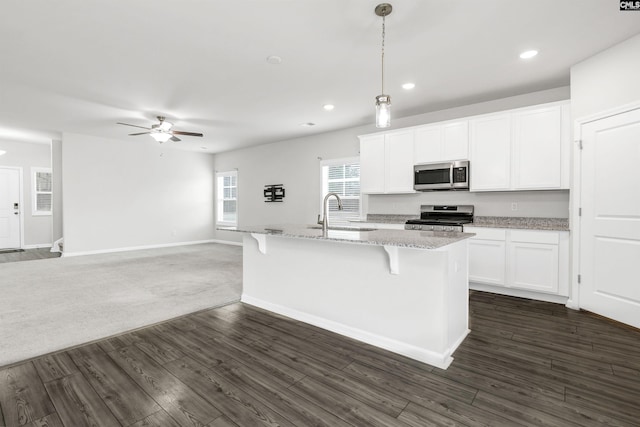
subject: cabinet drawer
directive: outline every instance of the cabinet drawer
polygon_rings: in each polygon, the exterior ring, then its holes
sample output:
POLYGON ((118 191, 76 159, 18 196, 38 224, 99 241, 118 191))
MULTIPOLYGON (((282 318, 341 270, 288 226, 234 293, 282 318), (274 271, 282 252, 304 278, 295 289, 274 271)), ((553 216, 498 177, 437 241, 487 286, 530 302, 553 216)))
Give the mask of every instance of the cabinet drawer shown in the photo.
POLYGON ((551 231, 525 230, 510 230, 510 241, 513 242, 536 243, 551 244, 557 245, 559 242, 559 236, 557 232, 551 231))
POLYGON ((485 228, 477 227, 464 227, 465 232, 473 233, 477 234, 471 239, 493 240, 502 241, 506 241, 506 230, 502 229, 485 228))

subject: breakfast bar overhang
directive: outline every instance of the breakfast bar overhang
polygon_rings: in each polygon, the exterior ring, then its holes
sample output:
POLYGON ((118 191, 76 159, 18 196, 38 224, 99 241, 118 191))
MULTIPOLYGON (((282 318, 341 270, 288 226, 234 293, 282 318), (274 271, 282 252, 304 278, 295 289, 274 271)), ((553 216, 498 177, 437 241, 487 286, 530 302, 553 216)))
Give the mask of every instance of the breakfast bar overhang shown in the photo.
POLYGON ((467 238, 474 234, 389 230, 320 230, 309 226, 262 226, 235 228, 235 231, 245 232, 243 239, 243 285, 242 302, 338 333, 443 369, 453 361, 452 354, 468 333, 468 257, 467 238))

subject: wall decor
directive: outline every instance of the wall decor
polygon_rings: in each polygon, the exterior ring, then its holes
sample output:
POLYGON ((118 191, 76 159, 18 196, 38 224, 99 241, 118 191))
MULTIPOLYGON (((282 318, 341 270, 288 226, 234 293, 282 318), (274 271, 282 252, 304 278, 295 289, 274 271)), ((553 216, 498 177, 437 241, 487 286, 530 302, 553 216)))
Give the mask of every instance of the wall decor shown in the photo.
POLYGON ((270 185, 265 185, 264 193, 264 197, 266 198, 265 202, 282 202, 285 195, 285 190, 282 184, 274 184, 270 185))

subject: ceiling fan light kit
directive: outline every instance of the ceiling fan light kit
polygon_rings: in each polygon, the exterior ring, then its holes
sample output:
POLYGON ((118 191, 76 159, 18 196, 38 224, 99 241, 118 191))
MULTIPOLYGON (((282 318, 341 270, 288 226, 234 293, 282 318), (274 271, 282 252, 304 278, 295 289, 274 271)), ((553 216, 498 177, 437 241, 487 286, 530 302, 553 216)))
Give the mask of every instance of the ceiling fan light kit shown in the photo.
POLYGON ((375 7, 375 15, 383 17, 382 28, 382 38, 381 61, 381 95, 376 96, 376 102, 375 106, 376 110, 376 128, 385 128, 390 126, 391 102, 389 95, 384 94, 384 59, 385 37, 385 19, 392 11, 392 5, 387 3, 382 3, 375 7))
POLYGON ((172 136, 171 134, 166 132, 160 131, 154 131, 156 132, 151 132, 150 135, 153 139, 160 143, 162 143, 168 141, 172 136))
POLYGON ((148 134, 157 142, 162 143, 170 140, 176 142, 182 141, 174 135, 180 135, 202 137, 202 133, 172 130, 173 124, 165 120, 165 117, 161 116, 157 116, 159 123, 152 125, 151 128, 119 122, 117 124, 145 129, 148 131, 146 132, 142 132, 129 134, 130 136, 134 136, 148 134))

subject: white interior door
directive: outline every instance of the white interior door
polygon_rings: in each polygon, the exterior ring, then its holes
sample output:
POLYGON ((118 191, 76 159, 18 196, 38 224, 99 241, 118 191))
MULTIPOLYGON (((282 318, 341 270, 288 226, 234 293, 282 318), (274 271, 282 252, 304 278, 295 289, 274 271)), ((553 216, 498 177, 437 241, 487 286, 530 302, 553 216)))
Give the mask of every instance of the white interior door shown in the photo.
POLYGON ((582 138, 583 144, 580 181, 582 213, 580 232, 580 271, 581 277, 580 306, 585 309, 633 326, 640 329, 640 113, 640 108, 582 125, 582 138))
POLYGON ((0 249, 15 248, 20 248, 20 217, 19 213, 20 191, 20 169, 0 168, 0 249))

